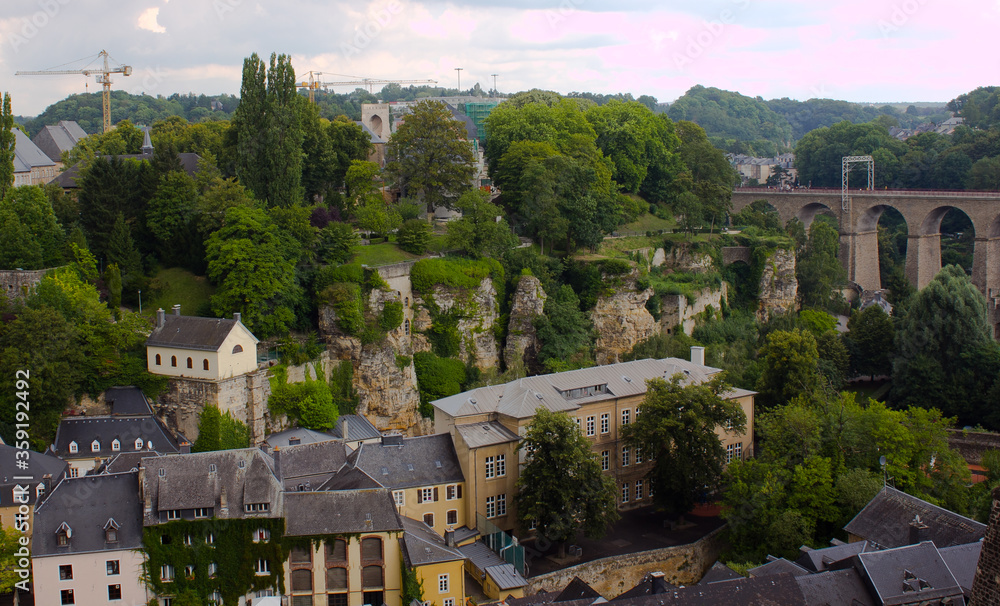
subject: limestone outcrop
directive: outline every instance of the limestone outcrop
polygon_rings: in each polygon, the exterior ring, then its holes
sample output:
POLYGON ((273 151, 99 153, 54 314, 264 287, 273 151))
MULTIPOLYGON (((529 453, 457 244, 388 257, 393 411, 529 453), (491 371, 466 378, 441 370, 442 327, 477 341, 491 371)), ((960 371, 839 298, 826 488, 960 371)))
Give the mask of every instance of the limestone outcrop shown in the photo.
POLYGON ((795 276, 796 264, 794 251, 779 249, 769 256, 765 261, 759 289, 759 306, 756 314, 759 319, 766 320, 769 316, 781 314, 797 309, 797 280, 795 276))
POLYGON ((522 363, 527 369, 534 369, 537 365, 537 353, 540 346, 534 324, 536 318, 543 314, 544 306, 547 297, 539 279, 533 276, 521 276, 512 300, 506 345, 504 351, 504 361, 508 369, 522 363))
POLYGON ((601 295, 591 313, 591 320, 597 335, 595 343, 595 361, 599 364, 608 364, 620 361, 620 355, 629 351, 638 343, 652 336, 658 329, 656 322, 645 306, 646 301, 654 294, 651 288, 638 292, 636 288, 638 272, 634 270, 629 274, 622 276, 602 276, 610 289, 609 293, 601 295))
MULTIPOLYGON (((458 317, 457 330, 459 337, 458 359, 465 361, 471 358, 474 365, 482 370, 497 367, 499 363, 499 353, 494 329, 499 317, 497 293, 490 278, 484 278, 478 287, 472 290, 454 289, 438 284, 433 287, 431 295, 415 299, 421 308, 415 315, 413 324, 414 332, 431 330, 433 323, 432 309, 438 314, 446 314, 452 311, 458 317)), ((417 351, 425 351, 430 349, 429 344, 425 346, 426 336, 418 346, 413 347, 417 351)))

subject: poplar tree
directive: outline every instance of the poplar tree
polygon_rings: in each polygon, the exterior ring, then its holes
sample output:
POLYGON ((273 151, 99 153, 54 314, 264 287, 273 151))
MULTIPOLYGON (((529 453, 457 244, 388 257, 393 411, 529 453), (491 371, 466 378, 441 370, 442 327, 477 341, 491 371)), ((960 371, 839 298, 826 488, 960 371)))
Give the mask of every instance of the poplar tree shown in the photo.
POLYGON ((13 132, 14 124, 9 93, 4 93, 2 109, 0 113, 0 199, 4 198, 8 190, 13 186, 14 176, 14 159, 15 137, 13 132))

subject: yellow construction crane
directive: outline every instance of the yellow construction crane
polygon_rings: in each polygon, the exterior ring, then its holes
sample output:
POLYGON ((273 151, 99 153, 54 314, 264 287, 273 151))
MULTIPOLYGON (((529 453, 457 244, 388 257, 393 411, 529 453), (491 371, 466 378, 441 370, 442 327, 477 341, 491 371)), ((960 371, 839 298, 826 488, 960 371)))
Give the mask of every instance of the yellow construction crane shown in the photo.
POLYGON ((130 76, 132 72, 132 66, 122 65, 115 67, 109 67, 109 54, 103 49, 97 56, 103 58, 103 68, 87 68, 76 70, 57 70, 19 71, 15 72, 15 76, 32 75, 70 75, 81 74, 85 76, 95 75, 96 81, 103 85, 103 133, 111 131, 110 114, 110 96, 111 74, 120 73, 126 76, 130 76))
POLYGON ((392 83, 399 84, 437 84, 437 80, 403 80, 360 78, 354 80, 346 81, 324 82, 320 81, 315 77, 323 74, 323 72, 318 72, 310 71, 308 81, 304 81, 296 86, 307 89, 309 93, 309 101, 314 102, 314 92, 321 87, 334 86, 347 86, 351 85, 358 86, 360 85, 368 87, 369 92, 373 94, 373 87, 380 84, 383 85, 392 83))

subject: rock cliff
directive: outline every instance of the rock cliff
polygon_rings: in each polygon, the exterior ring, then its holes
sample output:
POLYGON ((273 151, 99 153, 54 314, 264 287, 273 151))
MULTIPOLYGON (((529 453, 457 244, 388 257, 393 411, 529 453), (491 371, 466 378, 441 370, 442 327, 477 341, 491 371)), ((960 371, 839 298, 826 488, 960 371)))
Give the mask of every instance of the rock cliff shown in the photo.
POLYGON ((634 345, 652 336, 657 331, 657 323, 646 308, 645 303, 653 294, 652 288, 637 292, 636 287, 638 272, 634 270, 628 275, 611 277, 603 276, 611 291, 600 296, 591 314, 591 319, 597 334, 595 345, 595 361, 600 365, 618 362, 621 354, 630 351, 634 345))
MULTIPOLYGON (((413 321, 413 330, 423 332, 431 329, 433 323, 431 310, 436 308, 436 313, 443 314, 453 311, 458 318, 457 331, 459 336, 458 359, 465 361, 471 357, 474 365, 482 370, 497 367, 499 363, 499 353, 494 329, 499 317, 497 293, 490 278, 484 278, 475 290, 454 289, 439 284, 434 286, 430 296, 415 297, 415 302, 420 306, 413 321)), ((424 351, 431 350, 425 336, 414 337, 414 351, 424 351)))
POLYGON ((793 251, 778 249, 765 260, 759 288, 759 306, 757 312, 757 317, 762 320, 766 320, 769 316, 785 313, 797 309, 797 280, 795 276, 796 268, 795 256, 793 251))
POLYGON ((504 361, 507 368, 521 364, 530 369, 537 367, 537 352, 540 346, 534 324, 535 319, 542 314, 547 297, 539 279, 533 276, 521 276, 512 300, 507 340, 504 352, 504 361))

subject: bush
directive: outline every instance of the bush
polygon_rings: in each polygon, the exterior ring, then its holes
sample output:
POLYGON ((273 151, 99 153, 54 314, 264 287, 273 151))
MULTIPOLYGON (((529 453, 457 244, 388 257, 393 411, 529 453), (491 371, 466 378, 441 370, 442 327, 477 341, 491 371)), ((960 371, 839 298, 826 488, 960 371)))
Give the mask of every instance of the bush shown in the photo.
POLYGON ((421 255, 425 253, 430 243, 431 235, 430 225, 424 220, 414 218, 404 222, 397 232, 397 242, 399 247, 403 250, 412 254, 421 255))
POLYGON ((337 324, 341 330, 350 335, 358 335, 363 329, 365 324, 363 315, 360 285, 352 283, 336 283, 326 288, 320 297, 327 301, 337 314, 337 324))
POLYGON ((428 418, 432 413, 430 402, 441 398, 459 393, 466 378, 466 367, 461 361, 447 358, 442 358, 430 352, 419 352, 414 355, 413 359, 419 387, 421 403, 420 409, 422 414, 428 418))
POLYGON ((401 326, 404 318, 403 307, 402 302, 396 301, 389 301, 384 304, 384 307, 379 317, 378 323, 380 329, 386 332, 392 331, 401 326))
POLYGON ((425 205, 418 202, 409 201, 405 199, 401 199, 397 206, 398 211, 402 219, 406 221, 413 219, 421 219, 426 218, 425 205))
POLYGON ((609 259, 601 263, 601 272, 606 275, 611 276, 616 276, 628 274, 632 271, 632 265, 627 261, 620 259, 609 259))
POLYGON ((429 293, 436 284, 456 288, 473 289, 478 288, 483 279, 490 277, 496 282, 503 282, 503 269, 499 262, 494 259, 486 258, 477 260, 465 259, 456 257, 423 259, 414 264, 411 270, 411 281, 413 290, 419 293, 429 293))
POLYGON ((364 275, 363 268, 358 264, 348 264, 337 266, 329 265, 321 268, 316 273, 314 288, 316 293, 321 293, 329 286, 336 283, 349 283, 362 284, 364 281, 364 275))
POLYGON ((278 370, 271 380, 272 392, 268 400, 268 406, 273 412, 286 415, 303 427, 317 431, 327 431, 333 427, 339 415, 330 386, 324 381, 319 379, 290 384, 286 382, 286 373, 278 370))

